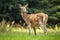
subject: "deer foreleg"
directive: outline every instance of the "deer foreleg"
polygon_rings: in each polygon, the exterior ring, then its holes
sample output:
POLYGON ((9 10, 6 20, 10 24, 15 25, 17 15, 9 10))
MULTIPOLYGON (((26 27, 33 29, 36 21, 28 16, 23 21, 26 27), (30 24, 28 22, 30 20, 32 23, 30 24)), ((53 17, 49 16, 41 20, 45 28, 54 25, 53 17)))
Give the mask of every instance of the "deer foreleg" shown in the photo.
POLYGON ((31 33, 31 24, 30 24, 27 26, 29 31, 29 36, 31 33))

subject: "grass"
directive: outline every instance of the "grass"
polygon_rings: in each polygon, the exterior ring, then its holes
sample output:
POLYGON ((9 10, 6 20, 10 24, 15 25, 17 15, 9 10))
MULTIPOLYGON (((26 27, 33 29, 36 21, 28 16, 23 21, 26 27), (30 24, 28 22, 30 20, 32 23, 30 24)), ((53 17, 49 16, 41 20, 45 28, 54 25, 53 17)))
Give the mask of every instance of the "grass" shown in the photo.
POLYGON ((60 31, 56 31, 58 32, 48 32, 47 35, 43 35, 45 34, 40 32, 41 33, 37 33, 36 37, 32 32, 31 35, 27 35, 29 34, 25 32, 0 32, 0 40, 60 40, 60 31))
POLYGON ((48 31, 47 35, 44 35, 43 31, 42 30, 37 30, 37 35, 36 36, 33 34, 33 30, 32 32, 31 35, 28 35, 28 30, 22 28, 20 29, 20 28, 17 28, 17 29, 12 27, 11 28, 7 26, 8 24, 7 25, 5 24, 5 20, 3 18, 2 24, 0 28, 0 40, 60 40, 60 27, 58 31, 58 26, 57 25, 55 25, 55 30, 52 29, 52 28, 47 29, 48 31), (7 27, 6 26, 7 26, 7 27), (2 28, 1 28, 2 27, 2 28), (6 28, 5 27, 6 27, 6 28), (11 30, 10 30, 11 29, 11 30), (10 31, 10 32, 9 32, 10 31))

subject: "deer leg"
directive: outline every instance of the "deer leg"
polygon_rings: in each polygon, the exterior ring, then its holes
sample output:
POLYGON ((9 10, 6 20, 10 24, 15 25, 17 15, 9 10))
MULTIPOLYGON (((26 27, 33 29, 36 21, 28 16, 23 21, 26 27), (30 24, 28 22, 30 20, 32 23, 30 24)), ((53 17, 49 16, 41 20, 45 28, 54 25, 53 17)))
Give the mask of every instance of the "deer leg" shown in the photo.
POLYGON ((29 36, 31 33, 31 24, 30 24, 27 26, 29 31, 29 36))
POLYGON ((47 31, 46 26, 47 20, 43 25, 45 32, 44 31, 45 35, 47 31))
POLYGON ((43 28, 44 30, 45 35, 47 31, 46 26, 45 24, 43 28))
POLYGON ((36 36, 36 28, 34 26, 33 30, 34 28, 34 33, 36 36))
POLYGON ((47 31, 46 26, 46 25, 40 22, 40 24, 39 22, 40 26, 44 32, 45 35, 47 31))
POLYGON ((47 31, 46 26, 41 26, 41 27, 44 32, 45 35, 47 31))

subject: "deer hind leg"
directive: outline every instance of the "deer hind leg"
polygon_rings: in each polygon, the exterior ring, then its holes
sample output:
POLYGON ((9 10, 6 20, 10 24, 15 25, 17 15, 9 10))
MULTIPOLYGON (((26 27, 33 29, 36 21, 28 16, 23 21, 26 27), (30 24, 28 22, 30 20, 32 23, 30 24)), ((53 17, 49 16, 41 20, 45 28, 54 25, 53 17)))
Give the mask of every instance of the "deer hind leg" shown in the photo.
POLYGON ((45 35, 47 31, 45 24, 44 26, 41 26, 41 27, 44 32, 45 35))
POLYGON ((28 24, 27 27, 29 31, 29 36, 31 33, 31 24, 28 24))
POLYGON ((39 22, 41 28, 44 32, 45 35, 47 31, 46 26, 46 25, 41 22, 39 22))
POLYGON ((45 35, 47 32, 46 25, 44 25, 43 28, 45 35))
POLYGON ((44 33, 48 32, 47 31, 46 27, 47 19, 43 24, 43 25, 45 32, 44 33))

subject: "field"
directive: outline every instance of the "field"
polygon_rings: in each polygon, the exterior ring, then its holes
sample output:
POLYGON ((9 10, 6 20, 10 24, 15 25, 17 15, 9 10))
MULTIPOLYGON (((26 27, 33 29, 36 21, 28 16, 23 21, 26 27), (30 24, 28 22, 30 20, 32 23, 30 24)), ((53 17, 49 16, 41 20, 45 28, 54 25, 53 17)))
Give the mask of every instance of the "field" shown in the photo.
POLYGON ((32 32, 31 35, 28 35, 28 32, 0 32, 0 40, 60 40, 60 31, 59 30, 57 31, 51 31, 51 30, 47 32, 47 35, 46 35, 42 32, 37 32, 37 33, 36 37, 32 32))

